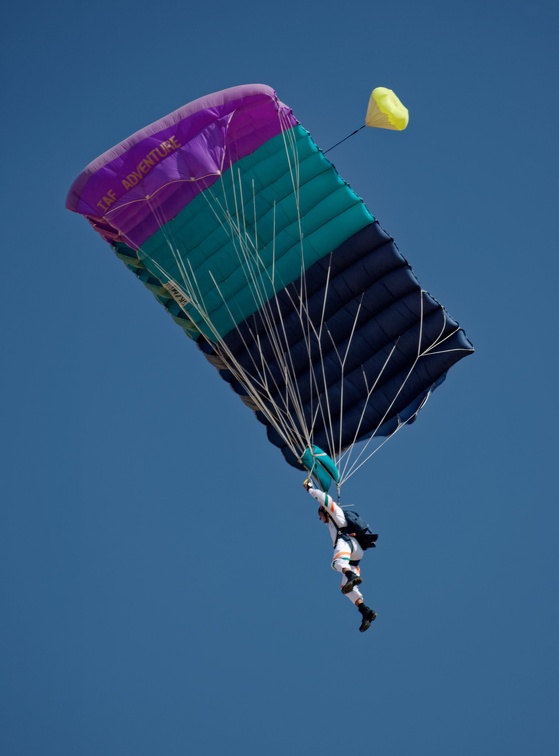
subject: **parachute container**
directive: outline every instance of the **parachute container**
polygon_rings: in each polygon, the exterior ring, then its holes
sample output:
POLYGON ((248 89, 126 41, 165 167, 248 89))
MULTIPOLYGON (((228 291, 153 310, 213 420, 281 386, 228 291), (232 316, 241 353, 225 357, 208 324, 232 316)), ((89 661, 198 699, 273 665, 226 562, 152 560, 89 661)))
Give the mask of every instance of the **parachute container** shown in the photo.
POLYGON ((301 463, 318 482, 323 491, 328 491, 332 482, 338 483, 340 480, 340 474, 336 465, 330 457, 321 449, 314 445, 306 449, 301 458, 301 463))
MULTIPOLYGON (((443 381, 450 366, 474 350, 462 330, 437 301, 424 291, 393 241, 270 87, 256 84, 231 88, 194 101, 131 136, 92 162, 78 177, 68 193, 67 208, 84 216, 132 272, 145 285, 266 427, 270 441, 279 447, 289 463, 303 470, 303 453, 317 445, 332 461, 364 439, 389 435, 413 419, 433 389, 443 381)), ((375 120, 374 108, 395 128, 404 121, 390 114, 394 99, 379 90, 367 119, 375 120)))

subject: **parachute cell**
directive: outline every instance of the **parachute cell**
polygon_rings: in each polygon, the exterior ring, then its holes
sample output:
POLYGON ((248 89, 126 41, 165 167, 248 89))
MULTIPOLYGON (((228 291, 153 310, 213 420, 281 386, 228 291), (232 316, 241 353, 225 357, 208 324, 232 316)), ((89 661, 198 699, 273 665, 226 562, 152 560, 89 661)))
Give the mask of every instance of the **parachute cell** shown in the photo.
MULTIPOLYGON (((129 268, 155 296, 267 428, 269 438, 295 467, 310 469, 302 457, 317 446, 333 464, 359 441, 377 436, 388 436, 412 419, 452 365, 474 350, 462 331, 437 301, 423 290, 395 244, 271 88, 263 85, 235 87, 195 101, 131 136, 90 164, 74 183, 68 195, 67 208, 84 215, 129 268)), ((376 106, 386 119, 386 94, 382 92, 376 106)))

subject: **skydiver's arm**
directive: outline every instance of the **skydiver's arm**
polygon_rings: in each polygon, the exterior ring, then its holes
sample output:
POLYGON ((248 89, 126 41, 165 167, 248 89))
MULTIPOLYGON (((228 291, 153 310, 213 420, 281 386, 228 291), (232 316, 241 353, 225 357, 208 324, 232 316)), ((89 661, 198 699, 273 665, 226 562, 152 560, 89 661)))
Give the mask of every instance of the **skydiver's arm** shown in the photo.
POLYGON ((313 487, 309 487, 307 490, 310 495, 318 501, 323 508, 329 515, 338 527, 343 527, 347 525, 347 522, 343 510, 334 501, 329 495, 322 491, 313 487))

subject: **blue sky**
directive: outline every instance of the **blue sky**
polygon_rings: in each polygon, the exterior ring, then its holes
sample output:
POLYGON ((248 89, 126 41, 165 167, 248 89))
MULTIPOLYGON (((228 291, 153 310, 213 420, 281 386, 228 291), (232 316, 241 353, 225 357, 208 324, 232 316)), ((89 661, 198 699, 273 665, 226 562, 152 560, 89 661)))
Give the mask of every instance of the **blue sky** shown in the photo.
POLYGON ((2 33, 3 134, 2 422, 0 747, 7 756, 96 756, 201 754, 334 755, 352 748, 391 756, 555 754, 558 664, 556 434, 557 232, 558 171, 556 75, 559 8, 555 2, 353 2, 260 3, 98 2, 89 6, 54 1, 31 10, 18 4, 5 11, 2 33), (358 634, 359 616, 338 592, 339 578, 329 569, 330 545, 298 475, 266 441, 262 427, 83 219, 64 210, 65 195, 74 178, 90 160, 146 124, 208 92, 247 82, 270 83, 324 150, 361 124, 372 87, 391 86, 410 109, 410 127, 402 134, 365 130, 329 154, 338 169, 397 242, 422 283, 462 325, 478 351, 453 369, 414 425, 396 436, 343 491, 380 533, 379 548, 363 561, 363 591, 380 616, 368 634, 358 634))

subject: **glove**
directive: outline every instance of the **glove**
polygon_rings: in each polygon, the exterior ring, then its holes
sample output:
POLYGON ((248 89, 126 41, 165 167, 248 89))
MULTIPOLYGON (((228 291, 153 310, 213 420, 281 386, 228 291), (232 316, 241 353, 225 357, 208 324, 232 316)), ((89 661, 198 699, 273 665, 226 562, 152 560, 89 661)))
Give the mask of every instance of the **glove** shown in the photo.
POLYGON ((310 478, 307 478, 303 483, 304 488, 308 491, 309 491, 309 489, 313 487, 313 486, 312 482, 310 478))

